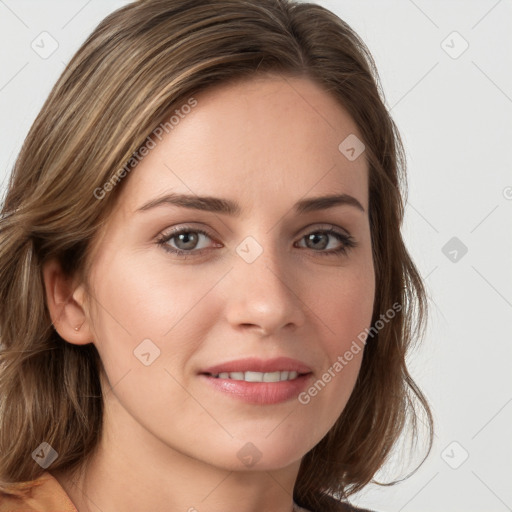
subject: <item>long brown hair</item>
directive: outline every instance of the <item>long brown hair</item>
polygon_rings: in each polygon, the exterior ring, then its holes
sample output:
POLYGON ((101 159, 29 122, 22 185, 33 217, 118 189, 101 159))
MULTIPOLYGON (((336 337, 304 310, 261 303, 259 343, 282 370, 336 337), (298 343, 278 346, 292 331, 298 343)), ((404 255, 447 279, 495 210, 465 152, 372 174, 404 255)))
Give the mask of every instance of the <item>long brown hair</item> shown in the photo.
POLYGON ((407 370, 405 357, 410 345, 419 338, 425 325, 427 301, 422 280, 410 257, 400 233, 406 192, 405 156, 399 133, 385 106, 379 77, 371 54, 356 33, 341 19, 320 5, 288 0, 145 0, 126 5, 104 19, 76 53, 54 87, 29 132, 13 169, 0 220, 0 490, 11 493, 9 484, 34 480, 44 471, 30 455, 43 440, 60 454, 50 469, 74 471, 92 454, 101 436, 103 405, 99 374, 102 365, 94 344, 78 346, 65 342, 53 328, 46 302, 41 266, 51 258, 57 258, 66 273, 87 282, 91 242, 112 209, 139 149, 145 145, 149 134, 195 94, 219 84, 267 73, 310 78, 335 97, 353 118, 363 136, 369 167, 369 209, 376 287, 372 326, 397 303, 403 307, 368 340, 356 385, 343 413, 321 442, 304 456, 294 490, 295 501, 309 509, 341 510, 341 503, 328 495, 344 499, 370 482, 408 423, 415 434, 421 413, 429 430, 427 454, 432 445, 433 421, 428 404, 407 370))

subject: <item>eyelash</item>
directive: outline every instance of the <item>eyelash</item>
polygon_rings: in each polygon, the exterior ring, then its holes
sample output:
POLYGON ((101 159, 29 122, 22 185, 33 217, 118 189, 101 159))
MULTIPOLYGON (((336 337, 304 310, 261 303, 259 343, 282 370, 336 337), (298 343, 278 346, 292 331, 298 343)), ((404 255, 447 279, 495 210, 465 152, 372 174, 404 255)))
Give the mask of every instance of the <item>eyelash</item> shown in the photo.
MULTIPOLYGON (((209 249, 192 250, 187 251, 170 247, 167 243, 174 238, 184 233, 197 233, 202 234, 212 239, 213 237, 207 232, 198 228, 181 227, 173 229, 170 233, 163 233, 157 240, 157 244, 163 248, 167 252, 179 256, 183 256, 185 259, 190 256, 194 257, 199 256, 209 249)), ((347 235, 337 231, 332 228, 327 229, 320 229, 312 231, 308 234, 326 234, 331 235, 338 239, 343 244, 337 249, 327 251, 323 250, 319 251, 311 250, 318 255, 329 256, 346 255, 350 250, 358 245, 358 244, 351 235, 347 235)), ((301 241, 306 235, 300 238, 301 241)))

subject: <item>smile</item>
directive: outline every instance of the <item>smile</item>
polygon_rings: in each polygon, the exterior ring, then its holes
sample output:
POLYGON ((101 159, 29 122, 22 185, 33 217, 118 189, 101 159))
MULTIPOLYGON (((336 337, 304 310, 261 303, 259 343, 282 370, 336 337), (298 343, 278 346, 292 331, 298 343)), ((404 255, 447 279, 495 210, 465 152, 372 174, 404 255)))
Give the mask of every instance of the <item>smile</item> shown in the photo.
POLYGON ((226 379, 249 382, 276 382, 287 381, 296 379, 299 375, 297 371, 282 371, 266 372, 246 371, 244 372, 224 372, 217 374, 212 374, 211 377, 222 379, 226 379))

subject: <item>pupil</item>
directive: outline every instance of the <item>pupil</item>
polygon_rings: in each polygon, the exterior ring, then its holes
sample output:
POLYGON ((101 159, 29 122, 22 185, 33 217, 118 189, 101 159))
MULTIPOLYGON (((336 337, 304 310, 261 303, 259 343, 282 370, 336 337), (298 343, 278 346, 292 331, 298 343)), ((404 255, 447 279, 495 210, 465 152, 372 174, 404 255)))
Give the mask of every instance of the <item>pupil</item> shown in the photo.
POLYGON ((193 248, 196 243, 195 239, 196 235, 189 232, 187 233, 183 233, 178 236, 180 242, 184 242, 185 244, 187 249, 193 248))
MULTIPOLYGON (((318 241, 318 237, 324 237, 324 241, 325 243, 325 235, 316 233, 315 234, 311 234, 308 239, 311 241, 315 241, 314 240, 318 241)), ((325 248, 326 244, 324 243, 323 246, 320 242, 320 246, 323 248, 325 248)), ((318 247, 318 244, 315 243, 314 247, 318 247)))

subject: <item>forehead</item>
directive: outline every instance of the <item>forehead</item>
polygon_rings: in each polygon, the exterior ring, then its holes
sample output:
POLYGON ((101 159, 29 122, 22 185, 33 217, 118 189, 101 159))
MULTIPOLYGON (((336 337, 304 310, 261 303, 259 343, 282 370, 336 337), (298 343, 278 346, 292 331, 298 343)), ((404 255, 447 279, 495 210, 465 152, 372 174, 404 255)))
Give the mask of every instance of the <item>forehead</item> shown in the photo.
POLYGON ((341 152, 339 146, 348 136, 362 138, 356 125, 343 106, 331 95, 310 79, 269 75, 261 77, 241 80, 206 90, 193 97, 197 104, 193 109, 175 109, 169 116, 174 115, 172 129, 159 138, 150 135, 155 144, 132 172, 120 198, 125 213, 134 212, 143 202, 168 192, 172 192, 233 198, 245 205, 248 210, 263 205, 293 203, 302 197, 332 193, 347 193, 356 196, 367 210, 367 164, 364 153, 352 162, 341 152))

